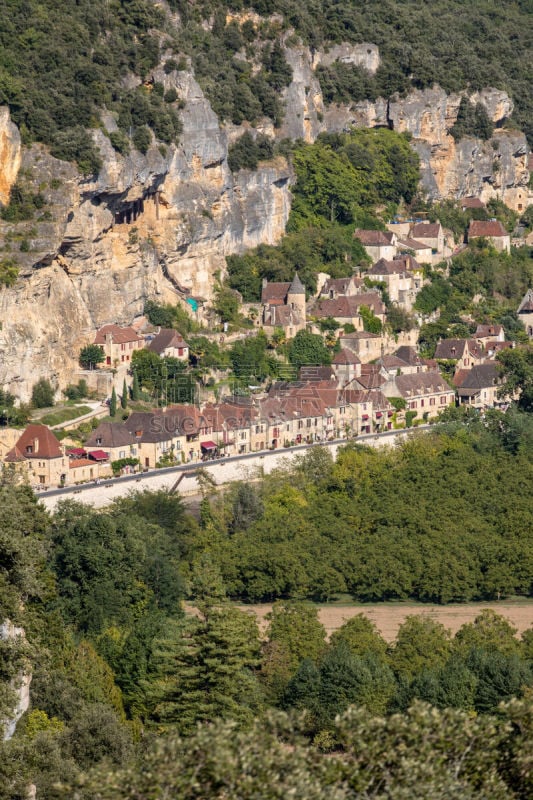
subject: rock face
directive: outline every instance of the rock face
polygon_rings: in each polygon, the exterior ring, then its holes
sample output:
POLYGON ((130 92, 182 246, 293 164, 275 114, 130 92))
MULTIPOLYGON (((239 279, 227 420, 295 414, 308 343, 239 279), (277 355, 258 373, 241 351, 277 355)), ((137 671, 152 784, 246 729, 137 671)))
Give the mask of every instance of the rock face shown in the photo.
POLYGON ((20 165, 21 159, 21 142, 18 128, 11 121, 9 111, 7 107, 0 107, 0 204, 6 204, 9 200, 10 190, 16 179, 20 165))
MULTIPOLYGON (((16 702, 13 711, 13 716, 7 720, 0 720, 0 729, 2 729, 2 737, 5 742, 12 738, 15 732, 18 721, 29 707, 30 701, 30 686, 32 677, 30 671, 22 672, 13 683, 13 687, 16 695, 16 702)), ((8 620, 4 620, 0 625, 0 639, 5 640, 25 640, 25 633, 23 629, 15 626, 8 620)))
MULTIPOLYGON (((20 138, 5 109, 0 109, 0 202, 5 202, 17 175, 44 198, 46 204, 31 220, 14 225, 0 221, 0 247, 19 263, 19 282, 10 289, 0 288, 0 385, 26 401, 37 378, 47 376, 60 390, 74 377, 80 348, 91 341, 96 328, 107 322, 131 323, 149 296, 162 302, 183 300, 189 295, 211 299, 216 275, 225 269, 225 256, 264 243, 277 243, 284 232, 290 209, 291 170, 283 157, 260 165, 256 172, 242 171, 232 176, 227 163, 228 147, 245 129, 221 125, 191 73, 157 70, 153 77, 167 89, 175 88, 183 104, 180 145, 161 149, 154 143, 145 156, 135 151, 125 158, 115 151, 101 129, 92 133, 103 157, 104 166, 96 181, 85 180, 72 165, 55 159, 40 145, 21 151, 20 138)), ((489 143, 467 138, 457 144, 447 132, 455 121, 461 95, 448 96, 439 88, 412 92, 408 97, 325 107, 315 68, 339 60, 376 71, 380 59, 376 45, 337 45, 325 54, 302 47, 286 48, 286 56, 293 69, 293 80, 285 93, 286 116, 282 127, 275 131, 267 121, 257 129, 280 140, 287 136, 313 142, 321 131, 340 131, 348 128, 385 126, 412 134, 412 145, 421 158, 423 187, 431 199, 466 195, 501 196, 527 184, 527 144, 523 134, 498 128, 489 143)), ((483 104, 498 127, 512 111, 512 103, 505 93, 489 88, 470 98, 483 104)), ((103 114, 104 125, 110 132, 117 126, 112 114, 103 114)))
MULTIPOLYGON (((46 214, 36 214, 34 220, 15 225, 17 241, 24 239, 29 247, 11 253, 20 266, 20 279, 13 288, 0 289, 0 384, 27 402, 33 385, 43 375, 61 389, 73 378, 80 348, 92 341, 96 328, 109 321, 128 325, 142 310, 147 297, 174 303, 190 294, 210 299, 216 273, 225 269, 225 256, 263 243, 276 243, 283 234, 289 213, 291 172, 284 157, 260 166, 256 172, 242 171, 234 178, 227 164, 228 138, 192 76, 184 72, 157 76, 169 88, 175 85, 186 104, 182 114, 183 132, 179 146, 168 148, 164 156, 155 145, 144 156, 136 152, 124 158, 115 152, 101 130, 93 133, 103 155, 104 167, 94 183, 80 178, 74 166, 54 159, 43 148, 35 147, 23 152, 22 171, 33 190, 38 186, 46 201, 46 214)), ((5 239, 12 227, 0 222, 0 235, 5 239)))

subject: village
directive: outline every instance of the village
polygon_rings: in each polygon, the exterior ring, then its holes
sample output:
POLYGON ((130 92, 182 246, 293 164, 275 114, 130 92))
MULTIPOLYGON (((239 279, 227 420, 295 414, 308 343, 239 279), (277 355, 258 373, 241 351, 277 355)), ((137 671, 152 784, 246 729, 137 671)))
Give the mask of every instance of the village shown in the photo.
MULTIPOLYGON (((223 397, 216 397, 206 389, 183 403, 149 402, 140 410, 130 408, 129 398, 135 378, 135 354, 142 350, 183 363, 182 380, 187 383, 191 350, 178 330, 151 325, 145 317, 136 318, 129 327, 110 323, 96 331, 93 344, 100 348, 102 365, 83 374, 98 394, 118 391, 124 413, 121 420, 104 418, 110 413, 105 405, 92 415, 90 433, 81 441, 66 435, 56 436, 53 429, 35 419, 23 430, 7 427, 0 430, 0 465, 37 489, 70 486, 123 474, 181 464, 343 439, 420 425, 435 419, 447 407, 463 404, 482 413, 489 408, 506 408, 510 399, 501 391, 502 380, 495 356, 516 343, 506 340, 503 325, 479 324, 470 338, 440 339, 432 359, 419 355, 417 327, 393 334, 388 326, 383 290, 395 306, 412 315, 417 295, 426 283, 425 267, 443 263, 457 252, 452 236, 437 222, 390 223, 386 231, 355 229, 354 236, 361 242, 372 264, 365 273, 335 279, 321 272, 315 296, 309 297, 297 271, 291 282, 263 282, 260 308, 245 307, 254 323, 254 330, 236 336, 248 337, 261 329, 271 339, 277 335, 290 342, 301 330, 320 335, 322 321, 336 321, 331 364, 304 364, 296 371, 287 370, 287 379, 273 379, 249 387, 250 391, 232 392, 230 383, 223 397), (379 333, 367 330, 368 315, 379 321, 379 333)), ((509 252, 511 240, 501 221, 471 221, 468 240, 483 238, 499 252, 509 252)), ((533 339, 533 292, 529 289, 516 313, 533 339)), ((221 346, 233 340, 225 325, 212 336, 221 346)), ((463 210, 478 205, 476 198, 466 199, 463 210)), ((254 380, 254 365, 249 365, 250 380, 254 380)))

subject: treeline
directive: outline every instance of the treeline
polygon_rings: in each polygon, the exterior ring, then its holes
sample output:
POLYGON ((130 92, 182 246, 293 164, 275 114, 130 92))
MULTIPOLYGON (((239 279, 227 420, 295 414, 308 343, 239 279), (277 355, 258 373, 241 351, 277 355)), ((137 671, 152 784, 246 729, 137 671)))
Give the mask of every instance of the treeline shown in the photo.
POLYGON ((532 463, 527 448, 532 436, 531 416, 517 412, 489 412, 484 422, 474 415, 468 418, 469 434, 462 427, 463 414, 452 409, 439 432, 423 435, 392 451, 370 450, 354 442, 341 450, 334 464, 326 451, 315 447, 296 466, 265 477, 259 485, 238 485, 204 509, 202 524, 211 537, 210 552, 219 564, 230 597, 261 603, 279 598, 305 597, 325 601, 340 593, 348 593, 355 599, 366 601, 412 598, 424 602, 447 602, 497 598, 516 594, 530 596, 532 587, 533 543, 531 536, 531 493, 532 463))

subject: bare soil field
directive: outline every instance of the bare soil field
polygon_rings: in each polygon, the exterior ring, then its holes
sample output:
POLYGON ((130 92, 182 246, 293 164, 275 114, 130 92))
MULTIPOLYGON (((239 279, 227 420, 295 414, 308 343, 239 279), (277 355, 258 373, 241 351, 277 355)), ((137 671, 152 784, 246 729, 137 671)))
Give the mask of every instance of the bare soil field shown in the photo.
MULTIPOLYGON (((519 634, 533 625, 533 602, 524 600, 518 601, 504 601, 492 603, 458 604, 444 606, 402 603, 385 603, 362 605, 340 605, 330 604, 318 605, 318 615, 327 632, 328 637, 335 630, 341 626, 343 622, 360 613, 365 614, 376 626, 384 638, 389 642, 394 640, 399 627, 409 615, 425 615, 441 623, 454 634, 464 623, 471 622, 484 609, 490 608, 507 619, 517 629, 519 634)), ((257 615, 261 630, 265 629, 267 624, 266 616, 273 606, 267 604, 240 606, 245 610, 252 611, 257 615)))

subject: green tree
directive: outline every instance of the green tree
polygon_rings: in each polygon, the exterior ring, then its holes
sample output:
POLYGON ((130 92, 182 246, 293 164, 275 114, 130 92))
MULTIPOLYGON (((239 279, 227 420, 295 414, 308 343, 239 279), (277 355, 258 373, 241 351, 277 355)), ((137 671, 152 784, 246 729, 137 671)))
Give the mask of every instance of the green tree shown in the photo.
POLYGON ((387 651, 387 644, 378 631, 374 623, 370 621, 364 613, 359 613, 344 623, 340 628, 333 632, 330 638, 330 642, 331 646, 335 646, 341 642, 345 642, 352 654, 358 656, 364 656, 369 654, 379 659, 384 659, 387 651))
POLYGON ((390 657, 391 664, 396 674, 410 678, 420 672, 425 668, 433 668, 444 665, 451 653, 451 639, 450 634, 443 625, 421 615, 413 615, 407 617, 405 621, 400 627, 390 657))
POLYGON ((140 391, 139 380, 136 369, 135 371, 134 369, 133 376, 131 394, 131 399, 135 402, 140 399, 140 391))
POLYGON ((518 655, 520 651, 520 644, 516 637, 516 631, 506 618, 491 609, 484 609, 475 619, 472 623, 464 623, 456 634, 454 640, 454 649, 465 656, 471 649, 484 650, 488 652, 498 652, 506 656, 518 655))
POLYGON ((50 383, 50 381, 41 377, 33 387, 32 392, 31 403, 34 408, 46 408, 54 405, 54 397, 55 393, 53 388, 50 383))
POLYGON ((501 368, 502 375, 506 382, 501 392, 510 395, 518 394, 517 404, 520 409, 529 412, 533 411, 533 347, 527 346, 502 351, 496 355, 501 368))
POLYGON ((116 393, 114 385, 113 387, 110 400, 109 409, 109 414, 111 417, 115 417, 117 412, 117 398, 116 393))
POLYGON ((125 378, 124 378, 122 391, 121 398, 121 407, 122 409, 126 409, 128 404, 128 391, 125 378))
POLYGON ((323 337, 318 334, 313 334, 301 329, 292 340, 289 345, 289 360, 294 366, 299 367, 305 365, 321 365, 331 363, 331 355, 324 343, 323 337))
POLYGON ((215 291, 215 297, 213 307, 215 311, 219 316, 223 322, 235 322, 239 311, 240 303, 238 294, 233 290, 225 286, 219 286, 215 291))
POLYGON ((232 719, 242 724, 251 721, 262 701, 255 673, 259 663, 259 642, 257 625, 251 616, 233 607, 223 605, 206 607, 203 618, 187 619, 178 624, 169 624, 167 636, 156 644, 154 655, 155 678, 149 686, 151 714, 155 721, 175 727, 188 734, 199 721, 211 721, 217 718, 232 719))
POLYGON ((80 366, 84 369, 94 369, 97 365, 105 360, 105 356, 103 348, 100 345, 90 344, 81 349, 79 359, 80 366))

